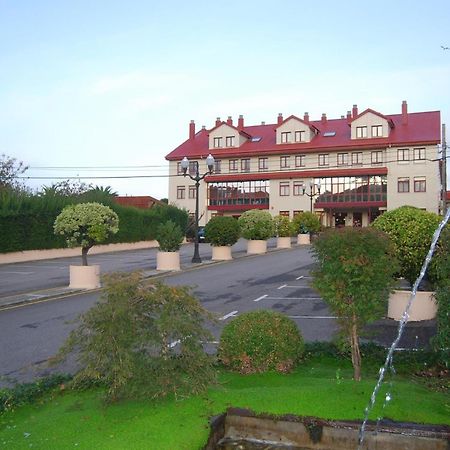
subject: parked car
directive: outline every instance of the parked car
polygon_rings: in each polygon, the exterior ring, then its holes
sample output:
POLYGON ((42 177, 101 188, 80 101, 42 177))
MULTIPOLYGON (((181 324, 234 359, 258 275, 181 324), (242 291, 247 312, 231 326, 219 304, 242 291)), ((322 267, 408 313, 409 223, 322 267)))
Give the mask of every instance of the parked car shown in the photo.
POLYGON ((203 226, 200 226, 198 229, 198 238, 199 242, 203 243, 206 242, 205 237, 205 230, 203 226))

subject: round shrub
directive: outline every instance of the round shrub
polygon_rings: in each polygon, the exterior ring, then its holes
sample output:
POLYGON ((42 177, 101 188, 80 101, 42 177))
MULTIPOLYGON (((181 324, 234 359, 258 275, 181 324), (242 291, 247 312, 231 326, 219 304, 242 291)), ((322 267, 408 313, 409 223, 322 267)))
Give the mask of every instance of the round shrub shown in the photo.
POLYGON ((238 221, 234 218, 229 216, 216 216, 211 218, 205 227, 205 239, 214 246, 230 246, 236 243, 240 235, 240 229, 238 221))
POLYGON ((274 224, 275 232, 278 237, 288 237, 292 236, 295 232, 294 228, 292 223, 287 216, 275 216, 273 220, 274 220, 274 224))
POLYGON ((175 252, 179 250, 184 238, 183 233, 180 227, 172 221, 168 219, 168 221, 162 224, 157 228, 156 239, 158 242, 160 251, 165 252, 175 252))
POLYGON ((307 212, 302 212, 296 215, 293 220, 294 227, 297 233, 303 234, 319 232, 321 229, 321 224, 319 218, 314 213, 306 211, 307 212))
POLYGON ((238 220, 241 230, 242 237, 249 240, 268 240, 274 233, 274 228, 272 216, 268 211, 253 209, 255 210, 248 210, 241 215, 238 220))
POLYGON ((288 372, 296 365, 303 353, 304 349, 303 339, 295 323, 283 314, 267 310, 259 310, 242 314, 226 325, 222 332, 218 352, 219 359, 226 367, 244 374, 275 370, 279 372, 288 372))
MULTIPOLYGON (((428 252, 434 232, 438 226, 440 220, 437 214, 429 212, 410 206, 403 206, 387 212, 380 216, 373 222, 372 226, 388 234, 395 247, 395 256, 400 264, 400 270, 398 275, 405 278, 412 284, 418 276, 422 265, 428 252)), ((432 273, 430 278, 434 278, 432 273)))

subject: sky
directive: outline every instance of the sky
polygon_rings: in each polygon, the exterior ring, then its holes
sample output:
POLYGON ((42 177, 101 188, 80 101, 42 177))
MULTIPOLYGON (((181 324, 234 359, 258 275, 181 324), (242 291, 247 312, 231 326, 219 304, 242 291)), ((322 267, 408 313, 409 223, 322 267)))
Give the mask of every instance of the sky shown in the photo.
POLYGON ((441 47, 450 47, 450 2, 430 0, 426 2, 395 0, 372 2, 352 1, 233 1, 102 1, 0 0, 0 153, 14 157, 30 166, 26 176, 47 178, 27 180, 27 184, 34 189, 57 182, 58 178, 130 176, 135 178, 83 178, 84 182, 110 187, 121 195, 150 195, 160 199, 168 195, 168 164, 164 156, 187 139, 190 120, 195 120, 197 131, 203 125, 212 129, 216 119, 244 114, 245 124, 274 123, 279 112, 286 117, 309 112, 311 120, 318 120, 324 112, 328 118, 339 118, 356 103, 361 111, 369 107, 384 114, 400 114, 402 100, 407 100, 409 112, 440 110, 443 122, 450 128, 450 51, 441 47))

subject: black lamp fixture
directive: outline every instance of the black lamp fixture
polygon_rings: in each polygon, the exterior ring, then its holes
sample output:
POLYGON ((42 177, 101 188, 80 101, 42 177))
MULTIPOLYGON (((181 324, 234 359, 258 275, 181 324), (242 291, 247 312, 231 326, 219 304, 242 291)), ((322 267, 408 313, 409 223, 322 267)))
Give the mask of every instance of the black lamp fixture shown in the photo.
POLYGON ((204 179, 206 175, 212 174, 214 167, 215 159, 210 153, 206 159, 208 171, 201 175, 199 173, 199 166, 198 161, 196 161, 195 168, 195 176, 191 175, 188 171, 190 163, 187 157, 184 157, 181 162, 181 168, 183 172, 183 176, 188 176, 191 180, 195 181, 195 196, 196 202, 195 211, 194 234, 195 232, 194 243, 194 255, 192 259, 192 263, 201 263, 202 261, 199 254, 199 238, 198 233, 199 211, 199 191, 200 181, 204 179))
POLYGON ((310 193, 306 192, 306 188, 305 184, 302 184, 302 190, 303 194, 308 196, 310 199, 310 210, 312 213, 313 209, 313 199, 316 195, 320 195, 321 183, 319 178, 315 184, 313 180, 309 180, 309 192, 310 193))

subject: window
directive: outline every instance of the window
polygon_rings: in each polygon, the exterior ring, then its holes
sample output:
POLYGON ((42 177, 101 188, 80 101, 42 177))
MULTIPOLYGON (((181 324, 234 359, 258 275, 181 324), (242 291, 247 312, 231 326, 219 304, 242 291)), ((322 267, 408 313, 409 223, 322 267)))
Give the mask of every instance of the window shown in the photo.
POLYGON ((361 127, 356 127, 356 137, 359 138, 367 138, 367 126, 359 126, 361 127))
POLYGON ((218 148, 222 147, 222 137, 214 137, 214 148, 218 148))
POLYGON ((305 140, 305 131, 295 131, 295 142, 304 142, 305 140))
POLYGON ((281 132, 281 143, 289 143, 291 140, 291 132, 281 132))
POLYGON ((371 154, 371 163, 374 164, 381 164, 383 161, 383 152, 381 151, 372 151, 371 154))
POLYGON ((235 136, 227 136, 226 139, 226 147, 232 147, 234 146, 234 142, 235 136))
POLYGON ((319 154, 318 157, 318 162, 319 166, 328 166, 329 164, 329 154, 319 154))
POLYGON ((426 181, 425 177, 415 177, 414 180, 414 192, 426 192, 426 181))
POLYGON ((284 217, 288 217, 289 219, 289 211, 279 211, 279 215, 284 217))
POLYGON ((190 161, 189 164, 189 174, 194 175, 196 175, 198 166, 198 162, 196 161, 190 161))
POLYGON ((409 149, 398 149, 397 152, 397 161, 400 162, 409 162, 409 149))
POLYGON ((189 199, 195 199, 196 197, 196 187, 194 186, 189 186, 188 191, 188 195, 189 199))
POLYGON ((237 171, 238 169, 238 160, 236 159, 234 159, 229 161, 229 170, 230 172, 237 171))
POLYGON ((181 162, 177 162, 177 173, 178 175, 183 174, 183 169, 181 167, 181 162))
POLYGON ((414 148, 414 161, 425 161, 426 156, 425 155, 425 148, 414 148))
POLYGON ((296 155, 295 158, 295 167, 305 167, 305 155, 296 155))
POLYGON ((293 184, 293 194, 294 196, 298 196, 303 195, 303 182, 299 181, 295 181, 293 184))
POLYGON ((241 159, 241 171, 244 172, 249 172, 250 170, 250 159, 246 159, 241 159))
POLYGON ((338 153, 337 158, 337 165, 340 166, 344 165, 348 165, 348 153, 338 153))
POLYGON ((401 193, 406 193, 410 191, 410 183, 409 178, 398 178, 398 192, 401 193))
POLYGON ((185 197, 185 187, 183 186, 177 186, 177 199, 184 199, 185 197))
POLYGON ((383 133, 382 129, 382 125, 375 125, 371 127, 372 135, 372 137, 382 137, 383 133))
POLYGON ((352 165, 362 165, 363 163, 363 152, 352 152, 352 165))
POLYGON ((264 158, 259 158, 258 163, 259 172, 260 171, 264 171, 268 170, 268 158, 266 157, 262 157, 264 158))
POLYGON ((281 169, 285 169, 290 167, 290 157, 288 156, 281 156, 280 159, 280 167, 281 169))
POLYGON ((279 189, 279 195, 282 196, 289 196, 290 194, 290 183, 288 182, 280 182, 279 189))
POLYGON ((221 160, 215 160, 214 163, 214 172, 217 173, 221 173, 221 160))
POLYGON ((294 210, 293 212, 293 216, 294 218, 299 214, 303 212, 303 210, 294 210))

